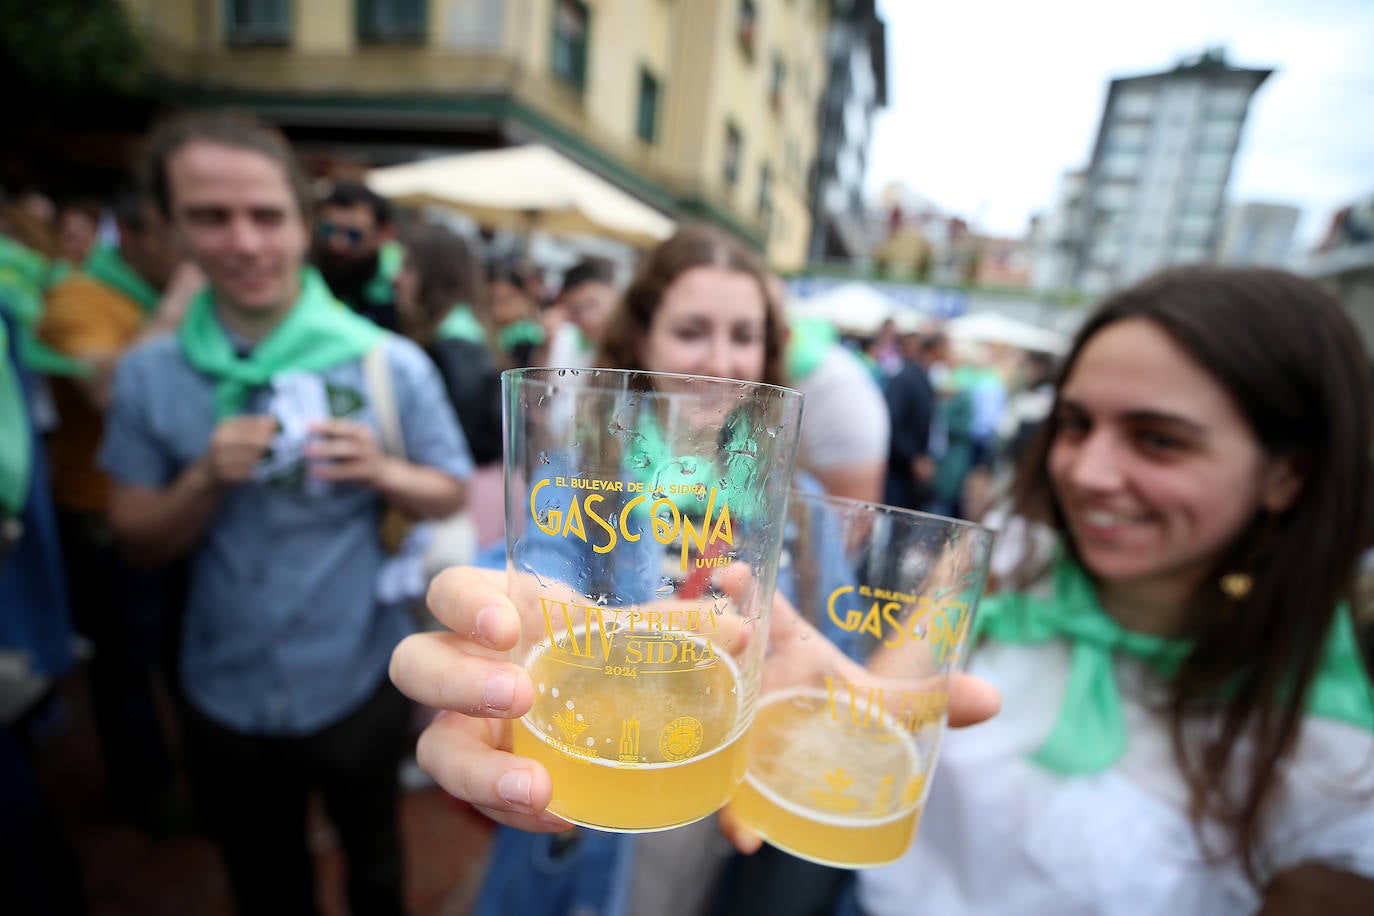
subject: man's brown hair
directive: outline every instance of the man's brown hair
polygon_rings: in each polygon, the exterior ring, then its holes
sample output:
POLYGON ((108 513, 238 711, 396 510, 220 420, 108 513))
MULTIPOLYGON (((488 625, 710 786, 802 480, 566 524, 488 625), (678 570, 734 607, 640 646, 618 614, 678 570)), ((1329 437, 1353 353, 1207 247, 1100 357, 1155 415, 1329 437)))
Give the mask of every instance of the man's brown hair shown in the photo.
POLYGON ((171 194, 167 168, 171 157, 184 146, 194 142, 205 142, 258 153, 281 167, 289 185, 304 223, 310 225, 312 213, 312 197, 308 181, 287 140, 280 131, 249 112, 238 108, 179 112, 157 123, 149 133, 145 148, 143 177, 152 199, 165 218, 173 219, 171 194))

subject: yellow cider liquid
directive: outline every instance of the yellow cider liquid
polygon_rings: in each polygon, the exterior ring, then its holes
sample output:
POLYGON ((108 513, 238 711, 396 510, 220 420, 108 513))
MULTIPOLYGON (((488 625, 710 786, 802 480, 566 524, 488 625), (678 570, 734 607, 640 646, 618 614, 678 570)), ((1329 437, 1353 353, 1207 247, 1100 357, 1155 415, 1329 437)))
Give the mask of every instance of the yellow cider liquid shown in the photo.
POLYGON ((894 861, 904 853, 917 830, 926 772, 913 737, 894 720, 885 716, 861 730, 838 723, 833 702, 824 690, 805 688, 764 697, 760 702, 750 734, 750 750, 745 780, 731 802, 732 812, 773 845, 799 857, 834 867, 870 867, 894 861))
POLYGON ((727 802, 743 778, 746 760, 745 709, 735 660, 700 637, 619 631, 606 643, 585 639, 586 629, 572 631, 583 658, 545 642, 534 646, 525 664, 536 687, 534 706, 513 728, 513 752, 544 763, 552 777, 553 797, 548 810, 571 822, 604 830, 638 832, 666 829, 710 816, 727 802))

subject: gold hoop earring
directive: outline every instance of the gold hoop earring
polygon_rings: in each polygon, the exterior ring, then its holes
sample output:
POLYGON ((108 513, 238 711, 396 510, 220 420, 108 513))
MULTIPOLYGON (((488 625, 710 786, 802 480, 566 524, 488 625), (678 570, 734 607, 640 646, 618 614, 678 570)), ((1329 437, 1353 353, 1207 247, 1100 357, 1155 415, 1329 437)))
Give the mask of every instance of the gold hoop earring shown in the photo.
POLYGON ((1243 570, 1256 568, 1259 560, 1268 549, 1278 523, 1278 516, 1273 513, 1265 513, 1265 517, 1254 540, 1252 548, 1248 552, 1248 558, 1241 568, 1222 575, 1218 581, 1218 589, 1233 603, 1245 599, 1253 589, 1254 581, 1252 574, 1243 570))
POLYGON ((1229 598, 1233 600, 1241 600, 1248 596, 1253 586, 1253 579, 1249 574, 1240 572, 1233 572, 1222 576, 1218 583, 1220 590, 1229 598))

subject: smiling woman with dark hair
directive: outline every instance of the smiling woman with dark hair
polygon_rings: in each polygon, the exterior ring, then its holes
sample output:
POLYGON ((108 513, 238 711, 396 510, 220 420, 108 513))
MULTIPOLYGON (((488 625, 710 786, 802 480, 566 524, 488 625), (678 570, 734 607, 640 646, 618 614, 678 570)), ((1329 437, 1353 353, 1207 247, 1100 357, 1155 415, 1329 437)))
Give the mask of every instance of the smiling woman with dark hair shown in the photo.
POLYGON ((861 877, 859 900, 866 913, 1374 913, 1373 704, 1349 613, 1357 557, 1368 540, 1371 421, 1368 372, 1354 328, 1337 302, 1310 282, 1279 271, 1195 267, 1161 274, 1106 300, 1081 329, 1056 386, 1055 407, 1023 463, 1013 494, 1016 514, 1052 528, 1060 543, 1050 556, 1027 556, 1019 578, 1025 589, 984 600, 971 671, 993 680, 1007 698, 1002 715, 983 728, 948 735, 919 836, 903 862, 861 877))

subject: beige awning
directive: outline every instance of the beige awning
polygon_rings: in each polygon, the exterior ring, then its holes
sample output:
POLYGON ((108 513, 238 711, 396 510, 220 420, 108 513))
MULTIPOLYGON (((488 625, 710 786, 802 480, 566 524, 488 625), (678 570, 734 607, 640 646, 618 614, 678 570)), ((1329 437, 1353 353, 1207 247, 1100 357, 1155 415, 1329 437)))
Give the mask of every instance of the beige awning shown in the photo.
POLYGON ((996 312, 984 311, 958 317, 947 322, 944 329, 951 339, 980 343, 995 344, 1055 355, 1062 355, 1068 352, 1071 341, 1067 335, 1008 317, 996 312))
POLYGON ((484 227, 612 237, 646 248, 671 235, 676 224, 668 217, 548 147, 532 145, 444 157, 371 170, 366 181, 378 193, 400 204, 449 206, 469 214, 484 227))
POLYGON ((868 284, 857 282, 848 282, 827 290, 819 295, 798 301, 789 308, 789 314, 801 318, 825 319, 843 333, 867 336, 875 334, 886 320, 894 319, 906 309, 899 303, 868 284))

